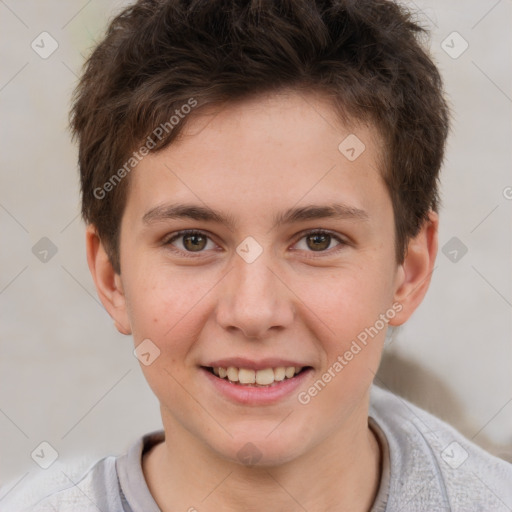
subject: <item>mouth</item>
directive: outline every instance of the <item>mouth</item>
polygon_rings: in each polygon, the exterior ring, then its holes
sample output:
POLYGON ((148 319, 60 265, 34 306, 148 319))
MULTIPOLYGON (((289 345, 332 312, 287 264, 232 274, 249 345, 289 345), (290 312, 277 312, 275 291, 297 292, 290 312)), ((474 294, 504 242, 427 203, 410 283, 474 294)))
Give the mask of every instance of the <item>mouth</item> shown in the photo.
POLYGON ((214 367, 202 366, 202 368, 221 380, 226 381, 235 386, 255 388, 269 388, 277 386, 285 381, 290 381, 296 378, 313 367, 309 366, 286 366, 272 367, 256 370, 248 368, 240 368, 232 366, 226 367, 214 367))

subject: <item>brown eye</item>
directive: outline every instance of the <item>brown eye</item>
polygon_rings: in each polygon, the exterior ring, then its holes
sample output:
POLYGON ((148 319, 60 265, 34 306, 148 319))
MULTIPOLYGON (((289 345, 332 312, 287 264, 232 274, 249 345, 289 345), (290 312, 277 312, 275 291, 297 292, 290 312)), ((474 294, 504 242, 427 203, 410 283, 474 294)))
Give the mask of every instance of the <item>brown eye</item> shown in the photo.
POLYGON ((306 236, 306 241, 308 248, 314 251, 322 251, 326 249, 330 246, 331 240, 331 235, 324 233, 314 233, 306 236))
POLYGON ((208 238, 200 234, 189 234, 182 237, 183 241, 183 246, 189 251, 199 251, 203 250, 206 246, 208 238))
POLYGON ((313 230, 303 234, 302 238, 294 245, 294 249, 310 253, 314 252, 319 253, 325 253, 326 256, 331 255, 338 249, 341 249, 348 244, 335 234, 331 234, 330 232, 321 230, 313 230))
POLYGON ((182 252, 189 253, 193 252, 195 253, 204 252, 216 248, 215 244, 207 234, 199 231, 182 231, 177 233, 165 242, 165 245, 172 245, 182 252))

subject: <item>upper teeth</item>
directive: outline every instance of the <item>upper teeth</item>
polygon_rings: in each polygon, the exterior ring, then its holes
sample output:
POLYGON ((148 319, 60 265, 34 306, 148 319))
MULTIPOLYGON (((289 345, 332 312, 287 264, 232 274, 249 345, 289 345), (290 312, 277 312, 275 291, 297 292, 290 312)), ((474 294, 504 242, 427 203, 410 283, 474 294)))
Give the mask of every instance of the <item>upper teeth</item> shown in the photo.
POLYGON ((256 371, 252 369, 230 367, 226 368, 220 367, 213 367, 213 373, 221 378, 226 378, 232 382, 238 382, 241 384, 248 384, 269 385, 275 382, 281 381, 287 378, 291 378, 302 370, 302 367, 297 367, 292 366, 288 367, 281 367, 261 369, 256 371))

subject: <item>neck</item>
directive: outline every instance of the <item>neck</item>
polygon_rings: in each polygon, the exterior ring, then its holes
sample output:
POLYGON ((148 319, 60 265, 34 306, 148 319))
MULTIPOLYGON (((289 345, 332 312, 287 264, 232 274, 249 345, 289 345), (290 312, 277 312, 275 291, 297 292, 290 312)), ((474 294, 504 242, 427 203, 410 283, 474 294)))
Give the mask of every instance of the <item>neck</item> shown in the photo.
POLYGON ((270 512, 316 510, 367 512, 371 507, 378 489, 380 478, 380 451, 378 442, 367 424, 367 414, 358 422, 338 431, 324 440, 312 450, 284 464, 270 466, 244 466, 225 459, 208 449, 187 431, 180 429, 178 424, 166 425, 166 441, 158 445, 143 458, 143 470, 150 490, 162 512, 177 510, 209 512, 221 510, 228 512, 243 510, 247 512, 265 510, 270 512))

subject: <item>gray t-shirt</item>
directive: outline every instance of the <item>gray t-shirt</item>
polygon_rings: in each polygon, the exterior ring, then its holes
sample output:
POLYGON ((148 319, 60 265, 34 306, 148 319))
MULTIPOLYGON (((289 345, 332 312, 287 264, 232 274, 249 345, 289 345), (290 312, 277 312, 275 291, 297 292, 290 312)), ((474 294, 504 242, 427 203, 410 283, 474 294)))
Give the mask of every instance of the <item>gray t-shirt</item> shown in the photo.
MULTIPOLYGON (((445 423, 401 398, 373 385, 369 415, 369 425, 376 434, 382 452, 381 479, 377 496, 370 512, 478 512, 512 512, 512 465, 485 452, 445 423)), ((77 510, 84 512, 160 512, 146 484, 141 466, 142 454, 164 439, 164 432, 154 432, 143 437, 133 444, 126 454, 119 457, 109 456, 97 462, 77 479, 71 469, 58 468, 12 492, 4 499, 0 499, 0 510, 7 512, 21 511, 40 512, 77 510)))

